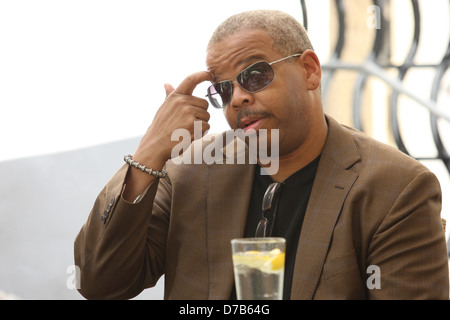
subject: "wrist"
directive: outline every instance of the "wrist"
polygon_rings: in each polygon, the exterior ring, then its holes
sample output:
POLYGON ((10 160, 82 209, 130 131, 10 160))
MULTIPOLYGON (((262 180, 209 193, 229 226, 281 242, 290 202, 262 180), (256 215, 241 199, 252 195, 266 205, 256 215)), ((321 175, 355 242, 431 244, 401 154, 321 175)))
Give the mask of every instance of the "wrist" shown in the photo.
MULTIPOLYGON (((154 174, 150 174, 135 165, 131 165, 130 159, 127 163, 129 167, 128 173, 125 180, 125 188, 123 194, 124 199, 129 202, 133 202, 136 198, 138 196, 144 192, 153 181, 163 175, 154 174)), ((153 171, 162 172, 165 162, 156 158, 153 159, 149 157, 144 160, 140 160, 142 159, 133 155, 132 159, 137 163, 142 164, 143 167, 153 171)), ((124 160, 128 157, 125 155, 124 160)))
POLYGON ((153 145, 148 145, 144 147, 140 146, 138 147, 132 157, 136 161, 145 166, 153 169, 158 171, 162 170, 165 165, 167 161, 171 157, 166 157, 165 151, 161 150, 161 146, 158 144, 151 144, 153 145))
POLYGON ((138 161, 134 160, 131 154, 129 154, 124 156, 124 161, 130 166, 140 170, 143 172, 149 174, 147 175, 152 175, 156 177, 165 177, 167 172, 163 169, 159 170, 156 170, 146 166, 138 161))

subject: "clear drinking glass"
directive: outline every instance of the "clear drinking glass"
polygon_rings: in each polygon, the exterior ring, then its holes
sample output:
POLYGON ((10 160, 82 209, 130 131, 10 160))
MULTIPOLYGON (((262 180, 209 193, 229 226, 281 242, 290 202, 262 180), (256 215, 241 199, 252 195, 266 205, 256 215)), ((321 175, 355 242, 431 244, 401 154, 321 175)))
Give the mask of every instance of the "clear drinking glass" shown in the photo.
POLYGON ((283 292, 284 275, 285 253, 285 238, 242 238, 231 240, 236 292, 238 300, 282 300, 283 292))

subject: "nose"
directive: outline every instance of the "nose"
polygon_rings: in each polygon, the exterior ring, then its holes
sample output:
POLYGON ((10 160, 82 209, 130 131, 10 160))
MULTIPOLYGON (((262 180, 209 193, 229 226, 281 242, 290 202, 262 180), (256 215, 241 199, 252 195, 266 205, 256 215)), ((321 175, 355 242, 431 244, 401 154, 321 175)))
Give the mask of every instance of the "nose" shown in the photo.
POLYGON ((240 84, 236 81, 234 82, 233 83, 233 92, 231 101, 229 106, 234 109, 238 109, 245 106, 250 105, 254 102, 254 98, 253 94, 249 92, 242 88, 240 84))

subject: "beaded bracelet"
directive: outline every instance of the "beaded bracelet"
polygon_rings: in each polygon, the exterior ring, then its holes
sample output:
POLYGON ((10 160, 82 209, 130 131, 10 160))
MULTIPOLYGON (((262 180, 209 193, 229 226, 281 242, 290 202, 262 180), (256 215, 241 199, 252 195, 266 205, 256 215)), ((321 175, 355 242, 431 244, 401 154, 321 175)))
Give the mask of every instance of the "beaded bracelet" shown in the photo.
POLYGON ((130 154, 124 156, 124 160, 127 164, 140 170, 147 173, 147 174, 162 178, 164 178, 167 176, 167 172, 163 169, 160 171, 153 170, 147 167, 132 159, 132 155, 130 154))

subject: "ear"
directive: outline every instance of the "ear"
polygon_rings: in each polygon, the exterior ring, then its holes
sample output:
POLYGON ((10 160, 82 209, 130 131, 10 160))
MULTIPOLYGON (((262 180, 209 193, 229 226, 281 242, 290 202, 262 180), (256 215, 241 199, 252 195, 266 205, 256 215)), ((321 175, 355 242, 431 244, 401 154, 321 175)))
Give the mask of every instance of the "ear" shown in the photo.
POLYGON ((307 90, 314 90, 320 87, 322 74, 321 69, 320 62, 317 56, 314 51, 310 50, 306 50, 299 59, 302 64, 306 86, 307 90))

